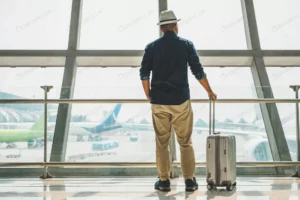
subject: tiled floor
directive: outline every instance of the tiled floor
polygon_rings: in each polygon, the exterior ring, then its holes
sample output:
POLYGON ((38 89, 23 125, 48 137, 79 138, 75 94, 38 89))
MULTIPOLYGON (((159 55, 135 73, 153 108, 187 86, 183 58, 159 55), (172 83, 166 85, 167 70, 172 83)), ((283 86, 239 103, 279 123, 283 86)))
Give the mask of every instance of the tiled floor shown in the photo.
POLYGON ((38 179, 0 179, 0 200, 11 200, 15 199, 28 200, 61 200, 65 199, 72 200, 83 199, 92 200, 96 199, 111 200, 135 199, 160 200, 180 200, 184 199, 199 200, 215 199, 254 200, 298 200, 300 196, 300 179, 294 178, 278 178, 264 177, 238 178, 237 183, 237 188, 233 191, 229 192, 221 189, 214 191, 207 191, 204 178, 198 178, 199 190, 193 193, 184 191, 184 179, 172 179, 172 191, 167 193, 162 192, 158 192, 153 189, 153 185, 156 179, 154 178, 145 178, 139 177, 137 178, 75 178, 42 180, 38 179))

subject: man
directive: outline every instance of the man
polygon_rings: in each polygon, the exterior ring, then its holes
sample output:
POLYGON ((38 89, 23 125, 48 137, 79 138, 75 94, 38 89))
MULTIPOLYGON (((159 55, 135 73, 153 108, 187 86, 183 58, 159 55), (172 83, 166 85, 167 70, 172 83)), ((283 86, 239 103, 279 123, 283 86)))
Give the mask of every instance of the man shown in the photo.
POLYGON ((192 42, 177 36, 178 30, 177 19, 173 11, 163 11, 160 15, 160 29, 164 34, 162 37, 147 45, 145 51, 141 65, 140 76, 145 93, 147 98, 152 105, 152 115, 154 128, 156 135, 156 162, 159 175, 159 179, 155 184, 155 189, 165 191, 170 191, 170 182, 169 178, 170 162, 168 145, 171 134, 171 127, 172 125, 176 133, 178 142, 180 146, 181 156, 181 165, 186 187, 186 191, 193 191, 199 188, 194 176, 195 166, 195 157, 191 139, 193 124, 193 112, 191 107, 189 86, 188 81, 188 63, 193 74, 208 93, 208 95, 212 100, 216 100, 216 96, 211 89, 194 46, 192 42), (151 90, 150 91, 149 78, 152 70, 151 90))

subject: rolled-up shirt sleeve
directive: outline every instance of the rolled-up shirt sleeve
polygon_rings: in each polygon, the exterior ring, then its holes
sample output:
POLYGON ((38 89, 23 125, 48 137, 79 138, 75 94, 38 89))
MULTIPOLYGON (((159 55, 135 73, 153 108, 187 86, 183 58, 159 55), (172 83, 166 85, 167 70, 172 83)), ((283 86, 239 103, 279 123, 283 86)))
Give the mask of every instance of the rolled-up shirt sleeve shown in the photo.
POLYGON ((200 60, 196 50, 192 42, 189 41, 188 44, 188 49, 189 53, 188 58, 188 63, 191 69, 192 73, 195 77, 198 80, 202 80, 200 79, 206 78, 206 73, 205 73, 203 68, 200 62, 200 60))
POLYGON ((152 44, 150 44, 146 46, 143 58, 141 63, 140 74, 140 79, 143 80, 149 80, 150 78, 151 71, 152 69, 153 59, 152 44))

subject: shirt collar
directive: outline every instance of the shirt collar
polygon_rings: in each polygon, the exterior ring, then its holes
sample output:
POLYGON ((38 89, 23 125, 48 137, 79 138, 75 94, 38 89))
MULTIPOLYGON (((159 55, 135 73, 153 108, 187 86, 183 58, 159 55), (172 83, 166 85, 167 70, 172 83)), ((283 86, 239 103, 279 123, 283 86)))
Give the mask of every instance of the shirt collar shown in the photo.
POLYGON ((177 34, 175 32, 171 31, 166 31, 168 32, 165 32, 163 36, 166 37, 177 37, 177 34))

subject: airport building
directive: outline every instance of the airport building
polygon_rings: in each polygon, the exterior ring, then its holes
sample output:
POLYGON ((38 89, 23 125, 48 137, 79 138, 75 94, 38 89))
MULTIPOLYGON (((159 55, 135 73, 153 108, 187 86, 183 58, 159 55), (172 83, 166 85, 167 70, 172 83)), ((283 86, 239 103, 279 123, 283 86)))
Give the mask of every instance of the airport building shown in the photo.
POLYGON ((274 199, 291 200, 300 198, 300 142, 298 96, 300 84, 300 0, 294 0, 125 0, 0 0, 0 7, 0 199, 201 199, 274 199), (208 96, 188 66, 188 77, 193 113, 193 127, 192 142, 194 147, 196 163, 195 175, 200 187, 194 192, 185 192, 185 184, 181 168, 181 154, 175 130, 172 128, 169 144, 171 188, 170 192, 159 192, 153 188, 158 176, 156 165, 156 137, 153 125, 152 106, 146 99, 140 77, 140 69, 146 46, 163 35, 158 25, 160 12, 171 9, 180 20, 178 36, 190 40, 194 45, 210 84, 217 97, 215 104, 215 122, 214 131, 224 135, 234 135, 236 143, 236 187, 230 192, 219 188, 211 190, 207 187, 207 139, 211 130, 210 122, 211 112, 208 96))

